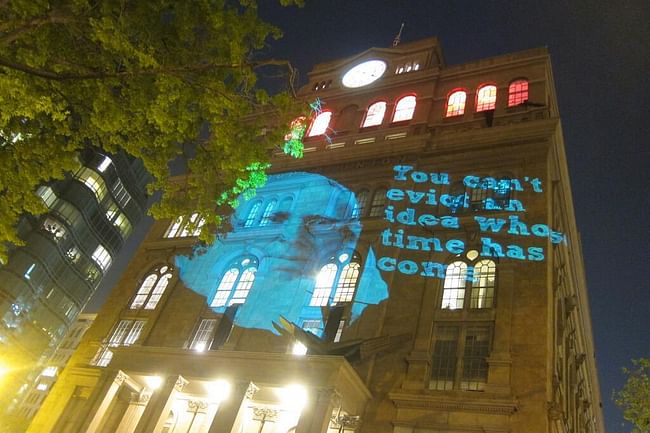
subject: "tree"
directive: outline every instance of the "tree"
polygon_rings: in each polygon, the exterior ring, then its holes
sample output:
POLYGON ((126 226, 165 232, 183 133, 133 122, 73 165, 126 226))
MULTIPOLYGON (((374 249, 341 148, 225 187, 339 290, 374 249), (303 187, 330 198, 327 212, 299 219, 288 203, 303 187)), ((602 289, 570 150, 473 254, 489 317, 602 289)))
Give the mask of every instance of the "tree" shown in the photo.
MULTIPOLYGON (((282 36, 278 29, 258 18, 255 0, 146 0, 0 0, 0 257, 4 259, 8 243, 21 244, 14 228, 24 212, 36 214, 46 211, 35 191, 38 185, 78 168, 78 152, 91 146, 110 153, 122 150, 141 159, 155 180, 149 185, 150 193, 162 192, 162 199, 151 211, 158 218, 172 217, 198 211, 208 222, 201 236, 205 241, 221 222, 225 203, 233 204, 235 197, 263 182, 271 151, 282 146, 287 124, 304 109, 292 99, 294 71, 289 62, 261 57, 268 41, 282 36), (259 73, 280 73, 286 81, 285 91, 272 96, 256 86, 259 73), (184 157, 188 175, 181 183, 170 177, 169 163, 184 157)), ((301 0, 280 0, 284 6, 301 0)))
POLYGON ((632 360, 633 368, 623 368, 623 371, 627 377, 626 383, 621 390, 614 393, 614 401, 623 411, 624 418, 634 424, 633 433, 646 433, 650 432, 650 359, 644 358, 632 360))

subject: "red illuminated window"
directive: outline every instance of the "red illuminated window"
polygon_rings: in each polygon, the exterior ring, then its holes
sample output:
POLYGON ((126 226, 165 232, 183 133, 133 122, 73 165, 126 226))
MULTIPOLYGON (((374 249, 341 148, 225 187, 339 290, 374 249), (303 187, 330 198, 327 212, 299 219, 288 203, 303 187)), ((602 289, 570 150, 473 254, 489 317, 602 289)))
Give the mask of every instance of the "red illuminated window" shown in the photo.
POLYGON ((329 125, 332 116, 332 112, 328 111, 322 111, 313 121, 311 127, 308 134, 308 137, 311 137, 325 134, 329 125))
POLYGON ((480 87, 477 94, 477 100, 476 111, 479 112, 489 110, 494 110, 496 103, 496 94, 497 90, 495 85, 485 85, 480 87))
POLYGON ((508 107, 516 106, 522 104, 528 100, 528 81, 523 79, 513 81, 509 86, 508 99, 508 107))
POLYGON ((386 102, 382 101, 373 104, 368 108, 366 116, 362 125, 362 127, 367 127, 379 125, 382 123, 386 108, 386 102))
POLYGON ((395 109, 395 111, 392 122, 398 122, 412 119, 416 105, 416 96, 410 95, 411 96, 406 96, 398 100, 395 109))
POLYGON ((466 92, 461 90, 457 90, 450 94, 448 98, 447 103, 446 117, 450 117, 454 116, 463 115, 464 113, 466 98, 466 92))

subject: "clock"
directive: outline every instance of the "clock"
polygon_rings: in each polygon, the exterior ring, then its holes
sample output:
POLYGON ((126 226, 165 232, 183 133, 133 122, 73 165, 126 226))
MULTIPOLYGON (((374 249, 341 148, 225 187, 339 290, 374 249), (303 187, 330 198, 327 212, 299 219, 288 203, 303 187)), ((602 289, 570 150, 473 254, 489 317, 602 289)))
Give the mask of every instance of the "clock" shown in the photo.
POLYGON ((387 67, 386 63, 381 60, 369 60, 356 65, 349 70, 343 75, 342 82, 343 86, 350 88, 356 88, 368 85, 380 78, 384 73, 387 67))

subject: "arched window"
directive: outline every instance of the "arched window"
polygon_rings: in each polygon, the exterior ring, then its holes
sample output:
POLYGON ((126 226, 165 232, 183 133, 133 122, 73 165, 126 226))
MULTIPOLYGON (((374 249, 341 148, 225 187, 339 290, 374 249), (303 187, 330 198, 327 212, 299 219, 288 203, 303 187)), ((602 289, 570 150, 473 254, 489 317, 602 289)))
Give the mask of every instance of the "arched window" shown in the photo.
POLYGON ((224 274, 220 281, 213 299, 211 303, 211 307, 218 307, 227 306, 235 304, 243 304, 254 282, 258 264, 257 258, 252 257, 247 257, 238 259, 232 263, 230 267, 224 274))
POLYGON ((172 271, 170 267, 165 265, 159 268, 154 269, 142 282, 130 306, 130 309, 138 309, 143 308, 148 310, 155 309, 169 283, 172 276, 172 271))
POLYGON ((514 81, 509 85, 508 98, 508 107, 511 107, 519 105, 527 101, 528 99, 528 90, 529 84, 527 80, 523 79, 519 79, 514 81))
POLYGON ((496 105, 496 95, 497 91, 496 86, 492 85, 486 85, 479 87, 477 94, 476 111, 478 112, 490 110, 494 110, 496 105))
POLYGON ((353 210, 352 214, 352 218, 359 218, 365 215, 365 209, 367 205, 369 192, 367 189, 362 189, 356 193, 356 201, 353 210))
POLYGON ((277 200, 271 200, 266 206, 261 218, 259 226, 266 226, 270 224, 272 218, 272 214, 275 209, 277 204, 277 200))
POLYGON ((392 122, 397 122, 409 120, 413 118, 414 112, 416 105, 416 96, 412 95, 403 97, 397 101, 393 117, 392 122))
POLYGON ((492 308, 494 306, 496 279, 496 265, 494 261, 489 259, 479 259, 479 252, 471 249, 466 255, 468 261, 456 260, 447 267, 444 282, 441 309, 461 309, 465 308, 476 309, 492 308), (474 265, 467 266, 475 260, 474 265))
POLYGON ((316 284, 309 305, 312 306, 325 306, 331 304, 344 303, 353 301, 361 266, 361 258, 356 252, 351 255, 347 253, 341 253, 335 257, 331 257, 329 262, 322 267, 319 272, 316 279, 316 284))
POLYGON ((457 261, 452 263, 447 267, 445 275, 441 309, 462 309, 464 305, 465 289, 467 270, 467 265, 461 261, 457 261))
POLYGON ((386 195, 387 189, 382 187, 377 189, 374 193, 370 208, 369 215, 370 217, 381 216, 384 214, 384 211, 387 204, 387 199, 386 195))
POLYGON ((472 285, 470 299, 470 308, 493 308, 496 270, 495 263, 491 260, 479 260, 474 266, 473 280, 472 285))
POLYGON ((466 99, 466 91, 458 90, 453 92, 448 96, 446 113, 445 117, 459 116, 464 114, 466 99))
POLYGON ((317 136, 325 134, 329 126, 330 120, 331 120, 332 112, 328 111, 323 111, 315 117, 312 123, 309 131, 307 136, 310 137, 317 136))
POLYGON ((369 106, 362 127, 367 127, 381 125, 383 120, 386 108, 386 102, 380 101, 369 106))
POLYGON ((256 221, 258 212, 261 206, 261 202, 258 201, 253 203, 246 218, 244 225, 244 227, 250 227, 254 225, 256 221))

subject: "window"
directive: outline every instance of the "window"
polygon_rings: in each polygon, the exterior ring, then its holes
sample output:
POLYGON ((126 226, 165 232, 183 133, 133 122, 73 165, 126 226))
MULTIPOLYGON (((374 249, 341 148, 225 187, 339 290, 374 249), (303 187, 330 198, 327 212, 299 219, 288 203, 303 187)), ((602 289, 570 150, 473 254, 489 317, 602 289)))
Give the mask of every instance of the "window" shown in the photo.
MULTIPOLYGON (((456 310, 465 308, 476 309, 494 308, 496 280, 496 266, 495 262, 489 259, 482 259, 475 262, 472 266, 468 266, 466 262, 461 260, 454 261, 447 267, 443 287, 443 291, 441 305, 442 309, 456 310)), ((470 250, 467 254, 468 260, 473 260, 479 257, 477 250, 470 250)))
POLYGON ((254 282, 258 264, 257 258, 252 257, 245 258, 236 260, 224 274, 218 286, 214 297, 211 303, 211 307, 216 307, 229 306, 235 304, 243 304, 254 282))
POLYGON ((138 341, 146 321, 142 320, 121 320, 115 327, 109 338, 106 341, 104 346, 100 348, 92 363, 93 365, 103 367, 107 366, 112 359, 113 353, 109 348, 111 347, 128 346, 133 344, 138 341))
POLYGON ((387 199, 386 195, 387 189, 382 187, 377 189, 374 193, 370 208, 369 215, 370 217, 383 216, 385 208, 387 204, 387 199))
POLYGON ((491 326, 471 325, 451 325, 436 326, 434 333, 434 341, 429 388, 437 390, 448 390, 457 389, 473 391, 483 391, 487 382, 488 370, 487 358, 491 349, 491 326))
POLYGON ((198 351, 204 351, 209 347, 211 340, 216 324, 216 319, 202 319, 195 333, 190 345, 190 349, 198 351))
POLYGON ((508 98, 508 107, 511 107, 519 105, 527 101, 528 99, 528 90, 529 84, 527 80, 523 79, 519 79, 514 81, 509 85, 508 98))
POLYGON ((359 218, 365 215, 365 209, 367 205, 369 193, 368 189, 362 189, 356 193, 356 201, 353 210, 352 214, 352 218, 359 218))
POLYGON ((105 155, 103 159, 101 162, 98 166, 97 168, 99 172, 104 173, 109 166, 111 165, 112 161, 110 157, 106 156, 105 155))
POLYGON ((47 217, 43 223, 43 228, 46 232, 50 233, 53 239, 57 242, 66 238, 67 231, 64 225, 58 221, 54 219, 47 217))
POLYGON ((458 90, 453 92, 448 96, 446 113, 445 117, 459 116, 464 114, 466 98, 466 91, 458 90))
POLYGON ((496 94, 497 90, 495 85, 484 85, 478 89, 477 96, 476 111, 478 112, 490 110, 494 110, 496 105, 496 94))
POLYGON ((144 279, 139 288, 136 295, 130 305, 130 309, 138 309, 143 308, 147 310, 155 309, 171 279, 172 275, 172 270, 167 266, 163 266, 158 269, 155 269, 144 279))
POLYGON ((253 226, 256 221, 257 217, 257 214, 261 206, 261 202, 254 202, 252 205, 244 223, 244 227, 249 227, 253 226))
POLYGON ((164 235, 165 238, 176 238, 193 237, 199 235, 206 220, 197 213, 194 213, 189 216, 180 216, 170 225, 164 235))
POLYGON ((335 305, 341 303, 352 302, 356 288, 360 271, 360 256, 356 253, 351 255, 347 253, 341 253, 336 257, 332 257, 329 262, 322 267, 317 276, 314 290, 309 305, 312 306, 320 306, 335 305))
POLYGON ((107 191, 107 187, 105 182, 101 176, 96 172, 86 167, 82 167, 75 175, 75 177, 85 184, 93 193, 96 197, 100 203, 106 195, 107 191))
POLYGON ((44 202, 48 208, 51 208, 57 199, 56 195, 52 188, 48 186, 42 186, 37 189, 37 193, 41 198, 44 202))
POLYGON ((127 238, 132 230, 132 226, 130 222, 126 216, 122 213, 114 202, 110 201, 110 204, 109 204, 105 214, 108 221, 112 223, 120 232, 123 238, 127 238))
POLYGON ((409 120, 413 118, 414 111, 416 106, 416 96, 410 95, 402 98, 397 101, 394 114, 392 121, 397 122, 409 120))
POLYGON ((369 106, 362 127, 367 127, 381 125, 383 120, 386 108, 386 102, 380 101, 369 106))
POLYGON ((106 271, 110 265, 112 260, 111 256, 108 252, 102 245, 98 245, 94 252, 93 251, 92 257, 93 261, 103 270, 101 271, 106 271))
POLYGON ((332 112, 328 111, 324 111, 319 114, 316 117, 313 121, 309 131, 307 135, 309 137, 317 136, 325 134, 329 126, 330 120, 331 120, 332 112))
POLYGON ((270 224, 273 211, 275 210, 277 204, 277 200, 271 200, 266 206, 261 218, 259 225, 260 226, 266 226, 270 224))

